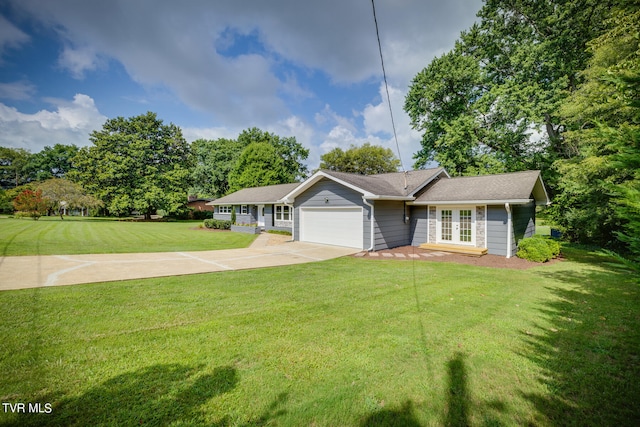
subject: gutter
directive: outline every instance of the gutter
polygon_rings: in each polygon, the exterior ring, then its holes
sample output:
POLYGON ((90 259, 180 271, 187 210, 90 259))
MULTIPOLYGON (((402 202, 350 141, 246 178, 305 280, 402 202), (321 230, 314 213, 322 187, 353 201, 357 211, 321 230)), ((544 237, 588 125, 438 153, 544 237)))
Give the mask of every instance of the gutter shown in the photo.
POLYGON ((293 204, 292 204, 285 202, 284 201, 284 205, 290 207, 290 213, 291 217, 292 225, 291 229, 292 237, 291 241, 295 241, 295 219, 294 214, 295 216, 295 210, 293 204))
POLYGON ((506 203, 505 204, 505 209, 507 212, 507 254, 506 258, 510 258, 511 257, 512 249, 512 214, 511 207, 508 202, 506 203))
POLYGON ((374 205, 369 203, 366 199, 364 195, 362 198, 364 204, 370 207, 371 209, 371 221, 370 240, 371 244, 367 251, 370 252, 374 251, 375 239, 374 241, 375 225, 375 210, 374 205))

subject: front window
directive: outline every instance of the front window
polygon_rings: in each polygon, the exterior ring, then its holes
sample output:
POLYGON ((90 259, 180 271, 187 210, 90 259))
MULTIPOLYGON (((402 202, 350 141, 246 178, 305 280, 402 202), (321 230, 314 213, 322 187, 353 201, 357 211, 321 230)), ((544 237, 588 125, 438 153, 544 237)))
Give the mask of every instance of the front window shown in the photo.
POLYGON ((290 221, 291 219, 291 208, 290 206, 280 205, 276 205, 275 208, 275 219, 278 221, 290 221))
POLYGON ((242 205, 241 208, 241 214, 248 214, 248 205, 242 205))
POLYGON ((221 214, 227 214, 231 213, 231 206, 219 206, 218 211, 221 214))

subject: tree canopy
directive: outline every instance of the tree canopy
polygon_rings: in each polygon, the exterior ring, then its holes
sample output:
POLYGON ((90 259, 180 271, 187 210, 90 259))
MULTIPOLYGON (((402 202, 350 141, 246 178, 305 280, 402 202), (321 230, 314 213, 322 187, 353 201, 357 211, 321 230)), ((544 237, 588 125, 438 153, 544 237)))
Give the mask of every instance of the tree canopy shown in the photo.
POLYGON ((283 137, 255 128, 250 128, 241 132, 236 140, 222 138, 215 140, 197 140, 192 143, 192 150, 195 164, 192 172, 193 186, 192 191, 204 196, 219 197, 236 190, 247 186, 266 185, 295 182, 304 179, 309 171, 304 163, 310 151, 296 141, 296 137, 283 137), (255 156, 256 151, 262 152, 268 158, 262 159, 255 156), (251 144, 265 144, 273 148, 273 151, 261 145, 257 147, 251 144), (271 167, 278 167, 277 171, 270 170, 271 167), (251 165, 250 161, 256 161, 255 165, 251 165), (281 162, 274 158, 279 157, 281 162))
POLYGON ((266 142, 252 142, 242 152, 229 175, 229 192, 233 192, 245 188, 279 184, 291 182, 291 176, 287 169, 285 161, 278 153, 276 148, 272 145, 266 142))
POLYGON ((525 169, 543 169, 553 187, 553 179, 548 170, 555 159, 568 157, 560 135, 565 126, 558 110, 560 103, 577 88, 590 55, 586 50, 587 43, 604 31, 613 1, 579 0, 539 2, 500 0, 487 0, 478 14, 479 21, 461 35, 453 50, 434 60, 414 78, 405 101, 405 107, 413 127, 423 133, 421 150, 414 156, 416 168, 435 160, 454 175, 515 171, 525 169))
POLYGON ((595 244, 629 252, 640 262, 640 147, 640 8, 629 3, 615 8, 609 21, 610 29, 592 41, 589 46, 593 56, 583 74, 585 80, 566 101, 560 110, 567 123, 567 131, 564 135, 566 144, 573 154, 570 158, 556 162, 555 166, 562 178, 559 182, 552 213, 555 221, 565 228, 567 236, 573 240, 595 244))
POLYGON ((78 169, 71 174, 71 178, 81 184, 93 195, 103 201, 109 212, 118 215, 125 215, 133 211, 141 212, 147 217, 161 209, 169 213, 177 212, 185 206, 190 182, 190 148, 182 135, 180 128, 173 124, 165 125, 152 111, 146 114, 129 118, 118 117, 106 121, 102 129, 91 133, 90 140, 94 145, 80 149, 74 161, 74 166, 78 169))
POLYGON ((28 165, 32 154, 27 150, 19 148, 0 147, 0 183, 1 187, 6 188, 17 187, 30 181, 28 165))
POLYGON ((320 169, 326 169, 335 171, 362 174, 367 175, 383 173, 396 172, 400 166, 400 162, 393 153, 391 149, 366 143, 360 146, 351 145, 349 149, 343 150, 338 147, 328 152, 321 156, 320 169))
POLYGON ((64 209, 73 209, 96 208, 102 206, 102 202, 87 194, 85 190, 78 184, 63 178, 53 178, 42 182, 38 186, 38 190, 40 190, 43 198, 47 201, 49 209, 58 213, 63 220, 63 213, 64 209))

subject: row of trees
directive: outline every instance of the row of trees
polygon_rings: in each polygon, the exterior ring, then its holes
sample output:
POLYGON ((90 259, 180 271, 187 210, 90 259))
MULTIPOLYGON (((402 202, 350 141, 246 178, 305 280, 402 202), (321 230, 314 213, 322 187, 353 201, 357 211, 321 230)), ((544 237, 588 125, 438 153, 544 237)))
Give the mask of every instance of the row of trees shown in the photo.
MULTIPOLYGON (((188 194, 216 198, 242 188, 296 182, 305 179, 309 172, 304 162, 310 152, 292 137, 283 137, 255 128, 245 130, 235 139, 197 140, 190 144, 184 139, 180 128, 173 124, 165 124, 152 112, 140 116, 107 120, 101 129, 90 134, 91 145, 86 147, 55 145, 33 155, 22 149, 2 148, 0 154, 0 176, 4 187, 18 187, 4 194, 5 208, 24 189, 29 190, 13 205, 17 209, 35 213, 39 209, 51 210, 53 205, 69 208, 90 207, 103 207, 108 214, 121 216, 136 211, 149 217, 160 209, 172 215, 184 212, 188 194)), ((324 155, 321 168, 366 174, 395 171, 399 163, 390 150, 365 144, 361 147, 352 147, 345 151, 338 148, 324 155)))
POLYGON ((555 201, 550 213, 556 223, 563 226, 568 237, 577 241, 628 251, 637 258, 640 253, 636 236, 640 230, 638 174, 639 166, 638 127, 640 123, 638 89, 640 74, 640 19, 638 2, 629 0, 580 0, 536 2, 521 0, 487 0, 478 15, 478 22, 462 33, 453 50, 434 60, 414 78, 405 101, 405 107, 414 128, 422 132, 422 148, 414 157, 418 167, 436 160, 452 174, 463 175, 516 171, 526 169, 540 169, 555 201))
POLYGON ((5 207, 24 189, 29 190, 27 196, 19 198, 20 206, 25 207, 24 201, 31 199, 36 206, 42 196, 47 201, 55 200, 63 201, 66 207, 81 201, 87 206, 97 206, 94 200, 100 201, 107 214, 121 216, 136 211, 148 217, 160 210, 176 215, 185 210, 188 194, 217 197, 244 187, 294 182, 306 176, 307 170, 303 162, 308 156, 308 150, 297 143, 294 137, 285 138, 254 128, 243 131, 237 140, 219 139, 214 141, 200 140, 188 145, 180 128, 173 124, 166 124, 153 113, 128 118, 118 117, 106 121, 102 128, 91 133, 89 146, 80 148, 60 145, 45 148, 42 152, 33 155, 25 150, 5 148, 0 152, 0 176, 4 188, 19 187, 3 194, 5 207), (78 189, 85 195, 94 199, 79 197, 78 189), (57 178, 42 182, 42 178, 57 178))

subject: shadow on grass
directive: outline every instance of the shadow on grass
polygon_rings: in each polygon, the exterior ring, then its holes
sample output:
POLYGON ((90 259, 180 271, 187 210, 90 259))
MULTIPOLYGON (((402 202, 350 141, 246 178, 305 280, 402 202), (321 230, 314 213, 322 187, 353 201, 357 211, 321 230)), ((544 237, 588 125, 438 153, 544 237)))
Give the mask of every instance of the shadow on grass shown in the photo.
POLYGON ((587 268, 538 273, 543 277, 563 283, 563 286, 549 289, 555 298, 542 302, 540 310, 546 322, 535 330, 523 333, 527 349, 524 355, 541 367, 543 375, 540 379, 548 391, 543 394, 522 393, 537 409, 540 423, 555 425, 640 425, 640 307, 640 290, 633 277, 623 270, 610 266, 609 261, 593 255, 577 253, 577 262, 591 264, 587 268))
POLYGON ((238 376, 235 368, 224 366, 215 368, 212 373, 202 373, 202 367, 195 368, 177 364, 153 365, 141 370, 116 376, 76 397, 63 398, 56 403, 54 399, 40 398, 41 402, 53 402, 52 412, 48 414, 15 414, 14 419, 3 426, 17 425, 24 426, 114 425, 198 425, 207 424, 200 406, 212 398, 230 391, 238 384, 238 376))
MULTIPOLYGON (((447 364, 448 382, 446 403, 447 402, 442 425, 450 427, 461 427, 471 425, 470 414, 473 405, 468 387, 468 377, 464 354, 457 351, 447 364)), ((417 417, 413 401, 407 399, 399 409, 384 409, 371 414, 361 423, 361 427, 413 427, 422 426, 417 417)), ((476 403, 476 410, 484 419, 484 425, 501 425, 495 414, 504 411, 504 405, 500 402, 483 403, 479 408, 476 403)))
POLYGON ((448 403, 445 424, 447 426, 465 426, 469 425, 469 404, 470 400, 467 385, 467 376, 463 353, 456 353, 454 357, 448 363, 448 376, 449 380, 447 401, 448 403))
POLYGON ((246 422, 241 424, 238 424, 230 420, 229 416, 225 416, 224 418, 217 422, 207 425, 211 427, 227 427, 231 426, 246 427, 273 425, 276 418, 287 413, 287 411, 281 407, 288 401, 288 393, 280 393, 263 412, 260 416, 253 418, 246 422))

